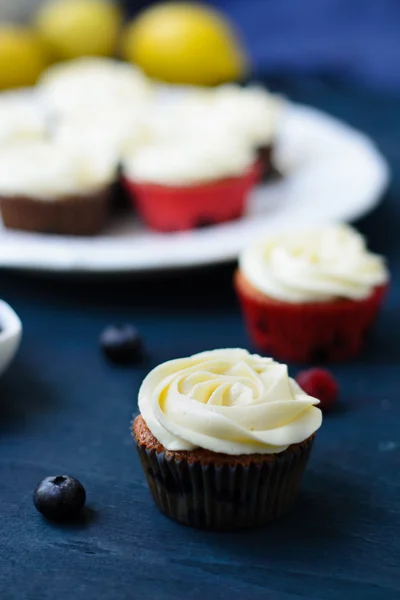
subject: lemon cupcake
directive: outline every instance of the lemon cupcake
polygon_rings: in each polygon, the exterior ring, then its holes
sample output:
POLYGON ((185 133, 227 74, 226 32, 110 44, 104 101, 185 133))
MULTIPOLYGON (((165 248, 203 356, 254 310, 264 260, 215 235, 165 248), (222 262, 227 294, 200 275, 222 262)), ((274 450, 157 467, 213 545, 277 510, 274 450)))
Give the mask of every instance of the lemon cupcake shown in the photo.
POLYGON ((133 436, 153 499, 162 512, 174 519, 191 526, 219 529, 232 529, 262 525, 280 516, 288 510, 297 496, 316 432, 322 423, 321 411, 317 408, 318 400, 305 394, 289 375, 286 366, 240 349, 221 349, 167 362, 152 370, 145 379, 139 393, 140 414, 133 422, 133 436))

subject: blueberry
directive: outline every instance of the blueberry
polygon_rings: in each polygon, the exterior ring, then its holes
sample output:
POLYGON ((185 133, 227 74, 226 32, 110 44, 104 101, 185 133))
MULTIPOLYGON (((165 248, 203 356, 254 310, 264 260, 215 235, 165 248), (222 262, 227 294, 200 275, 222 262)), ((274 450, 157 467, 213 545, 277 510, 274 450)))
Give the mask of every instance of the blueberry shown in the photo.
POLYGON ((111 361, 118 364, 125 364, 137 362, 143 357, 143 346, 141 338, 136 328, 128 324, 123 325, 107 327, 100 336, 100 347, 107 358, 111 361))
POLYGON ((46 478, 37 485, 34 491, 33 498, 34 504, 37 510, 50 520, 55 520, 59 521, 72 520, 79 516, 85 504, 86 498, 86 492, 84 487, 78 480, 72 477, 63 475, 57 476, 50 476, 46 478))

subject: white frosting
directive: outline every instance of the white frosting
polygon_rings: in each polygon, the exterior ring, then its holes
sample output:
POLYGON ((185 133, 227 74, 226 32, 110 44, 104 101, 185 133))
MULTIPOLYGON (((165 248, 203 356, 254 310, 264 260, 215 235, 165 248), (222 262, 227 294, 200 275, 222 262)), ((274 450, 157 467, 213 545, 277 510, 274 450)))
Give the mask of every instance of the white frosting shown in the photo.
POLYGON ((132 110, 138 110, 149 101, 152 95, 152 86, 144 75, 132 65, 105 58, 80 58, 75 60, 50 67, 42 77, 39 83, 39 91, 44 101, 50 109, 59 115, 69 114, 82 110, 91 110, 97 107, 119 110, 121 106, 129 106, 132 110))
POLYGON ((183 186, 216 181, 224 178, 242 176, 254 163, 256 158, 253 150, 248 146, 241 144, 227 136, 215 136, 205 139, 194 136, 190 139, 178 138, 169 142, 148 144, 127 154, 123 162, 123 166, 126 176, 134 181, 146 182, 167 185, 183 186))
POLYGON ((220 126, 214 128, 212 108, 209 101, 204 101, 196 95, 184 96, 178 96, 174 101, 164 101, 154 105, 147 113, 144 118, 145 125, 148 136, 154 143, 176 141, 177 139, 188 140, 193 136, 206 138, 211 131, 220 131, 220 126))
POLYGON ((88 111, 80 111, 67 116, 59 122, 54 132, 55 139, 63 146, 85 148, 89 154, 99 153, 103 154, 108 153, 116 165, 119 163, 125 151, 133 151, 147 140, 142 119, 138 113, 126 106, 116 110, 99 109, 88 111))
POLYGON ((238 134, 242 136, 257 147, 264 146, 271 144, 275 136, 283 103, 282 99, 271 94, 266 90, 260 87, 249 87, 243 88, 233 85, 225 85, 216 89, 216 119, 221 123, 231 124, 238 134))
POLYGON ((11 196, 22 195, 47 201, 59 199, 68 194, 83 194, 93 192, 111 183, 115 174, 115 166, 111 162, 108 156, 90 155, 77 149, 64 148, 53 142, 36 141, 16 144, 9 147, 0 149, 0 196, 11 196))
POLYGON ((240 270, 251 285, 261 292, 274 299, 294 303, 321 302, 339 298, 360 300, 369 296, 374 288, 388 281, 388 274, 383 258, 369 252, 366 247, 365 239, 351 227, 344 225, 338 225, 300 232, 287 232, 267 237, 247 248, 239 258, 240 270))
POLYGON ((260 453, 268 454, 282 452, 290 445, 304 441, 320 427, 322 420, 321 411, 315 406, 320 401, 305 394, 293 379, 289 378, 286 366, 275 362, 271 359, 249 354, 245 349, 223 349, 202 353, 186 358, 169 361, 157 367, 147 375, 139 391, 139 406, 142 416, 151 432, 166 449, 176 451, 200 448, 232 455, 260 453))
POLYGON ((147 114, 149 135, 156 140, 167 140, 178 137, 185 138, 193 136, 207 138, 214 133, 221 132, 254 148, 270 144, 275 135, 283 101, 261 88, 254 87, 244 88, 232 84, 211 89, 191 88, 184 88, 178 92, 162 95, 158 107, 147 114))
POLYGON ((31 93, 25 92, 20 92, 4 93, 0 94, 0 146, 24 140, 44 138, 47 133, 46 120, 44 112, 34 100, 31 93))

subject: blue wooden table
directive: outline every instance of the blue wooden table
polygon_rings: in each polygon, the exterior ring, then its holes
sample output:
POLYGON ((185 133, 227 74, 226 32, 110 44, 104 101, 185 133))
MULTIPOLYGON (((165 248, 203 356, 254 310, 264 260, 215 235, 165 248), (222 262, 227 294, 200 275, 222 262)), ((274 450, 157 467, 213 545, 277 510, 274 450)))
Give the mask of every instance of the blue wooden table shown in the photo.
POLYGON ((342 400, 336 411, 327 417, 318 436, 299 502, 287 517, 263 529, 234 533, 212 533, 186 528, 168 520, 153 506, 130 438, 129 423, 137 407, 137 391, 144 374, 159 362, 211 348, 248 345, 231 285, 232 266, 178 274, 157 279, 90 281, 55 280, 7 273, 0 273, 0 296, 12 304, 24 323, 23 343, 17 359, 0 384, 0 600, 115 600, 238 599, 393 600, 400 597, 400 403, 399 358, 400 242, 398 237, 400 216, 400 131, 399 100, 341 88, 332 82, 302 81, 279 85, 296 98, 329 110, 371 134, 390 161, 395 174, 391 189, 379 210, 358 224, 376 250, 387 255, 394 281, 381 318, 364 354, 357 362, 333 367, 342 386, 342 400), (87 487, 89 509, 86 521, 74 526, 53 526, 44 521, 32 506, 32 491, 36 483, 48 474, 69 473, 79 478, 87 487), (104 362, 96 342, 104 325, 125 321, 135 323, 142 332, 150 356, 147 363, 136 368, 114 369, 104 362))

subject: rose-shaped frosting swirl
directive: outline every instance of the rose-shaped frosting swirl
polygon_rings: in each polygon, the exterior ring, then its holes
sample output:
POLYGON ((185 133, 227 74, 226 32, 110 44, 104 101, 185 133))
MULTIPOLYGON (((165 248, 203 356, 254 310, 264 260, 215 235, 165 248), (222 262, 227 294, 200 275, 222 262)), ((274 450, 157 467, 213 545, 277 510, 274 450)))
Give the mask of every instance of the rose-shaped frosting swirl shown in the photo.
POLYGON ((375 287, 387 282, 388 274, 383 258, 368 251, 364 238, 351 227, 344 225, 337 225, 303 232, 287 232, 267 237, 246 249, 242 254, 239 261, 241 271, 250 284, 263 293, 272 298, 290 303, 322 302, 340 298, 359 300, 367 298, 375 287))
POLYGON ((262 453, 268 454, 283 452, 290 444, 303 442, 320 427, 322 420, 321 412, 315 405, 320 401, 305 394, 293 379, 289 378, 286 365, 276 363, 272 359, 250 354, 243 349, 222 349, 197 354, 187 358, 173 360, 160 365, 146 376, 139 393, 139 408, 148 428, 166 449, 175 451, 199 448, 232 455, 262 453))

